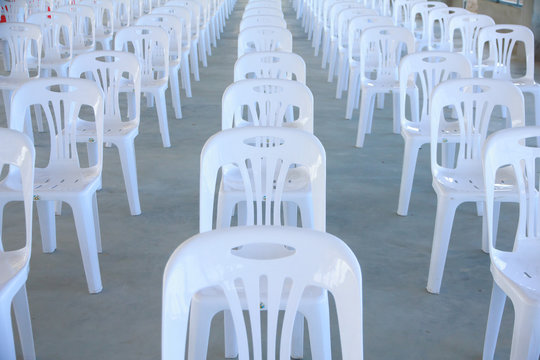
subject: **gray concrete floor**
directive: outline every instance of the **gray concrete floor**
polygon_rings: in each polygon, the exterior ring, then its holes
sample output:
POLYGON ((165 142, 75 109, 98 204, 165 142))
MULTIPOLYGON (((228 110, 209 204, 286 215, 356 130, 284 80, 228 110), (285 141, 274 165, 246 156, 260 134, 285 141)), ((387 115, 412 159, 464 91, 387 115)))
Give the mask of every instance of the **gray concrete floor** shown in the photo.
MULTIPOLYGON (((99 256, 104 288, 102 294, 88 295, 71 210, 65 205, 62 216, 57 217, 58 248, 54 254, 42 254, 37 218, 34 225, 34 241, 30 275, 27 283, 37 356, 41 360, 80 359, 160 359, 161 284, 164 267, 169 256, 178 245, 198 231, 198 197, 199 155, 205 140, 220 129, 221 94, 232 81, 239 21, 245 1, 240 0, 206 68, 201 68, 201 82, 193 82, 193 99, 182 98, 183 119, 174 119, 170 100, 168 106, 172 148, 162 148, 154 109, 146 109, 143 104, 140 134, 136 140, 137 159, 142 215, 130 217, 117 153, 114 148, 106 148, 102 189, 98 195, 104 253, 99 256)), ((353 148, 358 118, 357 110, 352 121, 344 120, 345 100, 334 99, 335 83, 326 83, 326 72, 320 69, 320 57, 316 57, 288 3, 284 2, 285 17, 294 36, 294 50, 305 59, 308 69, 307 83, 315 97, 315 132, 327 150, 327 231, 343 239, 357 256, 363 270, 365 358, 370 359, 480 359, 492 282, 489 270, 489 257, 480 250, 481 218, 476 215, 474 204, 464 204, 457 211, 440 295, 430 295, 425 290, 431 247, 436 201, 431 185, 428 147, 420 151, 409 217, 396 216, 403 147, 402 137, 391 132, 391 106, 388 98, 386 109, 376 111, 372 134, 368 135, 363 149, 353 148)), ((509 305, 504 316, 497 354, 498 359, 508 358, 514 313, 509 305)), ((4 224, 5 234, 16 234, 21 224, 15 204, 6 214, 4 224)), ((222 355, 222 331, 218 318, 208 354, 214 359, 222 355)), ((503 217, 501 227, 511 233, 515 224, 503 217)), ((40 134, 36 139, 37 147, 46 137, 40 134)), ((337 335, 333 340, 334 348, 338 347, 337 335)), ((306 359, 311 357, 306 346, 306 359)))

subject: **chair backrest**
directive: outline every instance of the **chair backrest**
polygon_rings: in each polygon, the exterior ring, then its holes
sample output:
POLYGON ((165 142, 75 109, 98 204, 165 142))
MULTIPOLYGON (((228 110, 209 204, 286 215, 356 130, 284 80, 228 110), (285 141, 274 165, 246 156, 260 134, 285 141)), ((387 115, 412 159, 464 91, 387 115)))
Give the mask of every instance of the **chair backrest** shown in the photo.
POLYGON ((444 7, 436 9, 429 12, 428 21, 428 48, 431 50, 450 51, 450 36, 452 35, 449 30, 449 25, 452 17, 462 15, 471 14, 468 10, 456 7, 444 7))
POLYGON ((95 19, 95 27, 96 35, 101 36, 105 35, 108 36, 114 34, 115 28, 114 19, 115 21, 114 8, 114 4, 112 0, 86 0, 78 2, 81 5, 86 5, 91 7, 94 9, 95 19))
POLYGON ((339 30, 339 24, 338 20, 339 14, 343 11, 350 9, 361 9, 366 10, 360 3, 352 1, 347 2, 341 2, 335 3, 329 8, 330 12, 329 18, 330 20, 330 26, 329 28, 330 30, 329 34, 333 40, 337 39, 339 30))
POLYGON ((338 15, 337 22, 337 27, 338 47, 343 48, 347 47, 349 43, 348 39, 349 33, 349 29, 350 23, 354 18, 362 16, 377 16, 377 12, 372 9, 358 8, 353 7, 342 10, 338 15))
MULTIPOLYGON (((524 79, 534 80, 534 34, 527 26, 503 24, 501 25, 495 25, 482 28, 478 36, 478 65, 482 64, 486 56, 484 53, 486 45, 489 51, 488 61, 493 65, 489 69, 492 73, 493 78, 518 81, 524 79), (525 73, 521 76, 512 74, 511 67, 513 54, 518 44, 524 45, 525 54, 525 73)), ((485 72, 480 75, 486 76, 485 72)))
POLYGON ((446 52, 427 51, 409 54, 402 59, 399 66, 400 92, 400 119, 407 121, 420 122, 429 127, 430 118, 429 115, 431 94, 436 85, 451 78, 472 78, 472 66, 468 59, 463 55, 458 53, 446 52), (419 102, 419 119, 409 119, 406 115, 406 102, 407 90, 411 83, 416 83, 419 90, 419 102))
POLYGON ((406 54, 414 52, 415 46, 414 38, 411 32, 407 28, 395 26, 379 26, 365 29, 360 38, 360 71, 362 82, 366 81, 379 82, 398 81, 398 71, 399 63, 404 53, 404 46, 406 50, 406 54), (371 66, 371 59, 375 59, 376 68, 374 75, 371 66))
MULTIPOLYGON (((0 166, 9 165, 10 170, 5 181, 8 182, 14 181, 12 188, 21 190, 24 204, 25 222, 25 232, 26 238, 24 250, 25 256, 25 263, 28 263, 31 255, 32 233, 33 192, 34 182, 35 149, 33 143, 26 135, 18 131, 4 128, 0 128, 0 142, 2 145, 0 148, 0 166)), ((4 251, 2 239, 0 237, 0 253, 4 251)))
POLYGON ((41 61, 42 36, 40 27, 34 24, 22 23, 0 23, 0 40, 4 41, 7 45, 8 53, 3 54, 4 59, 8 60, 3 64, 5 72, 0 77, 1 78, 23 79, 30 78, 35 78, 39 77, 41 61), (36 57, 35 62, 33 58, 34 54, 36 57))
POLYGON ((104 121, 109 122, 134 121, 138 125, 140 118, 140 106, 141 78, 139 62, 138 58, 133 54, 125 52, 111 51, 102 50, 79 55, 73 59, 69 71, 69 77, 78 78, 84 75, 97 83, 103 92, 104 106, 104 121), (120 91, 125 92, 126 84, 129 84, 130 110, 123 116, 120 106, 120 91))
POLYGON ((252 52, 244 55, 237 60, 234 66, 234 82, 250 78, 272 78, 294 80, 298 81, 304 84, 306 83, 306 65, 302 57, 295 53, 279 52, 252 52))
POLYGON ((70 16, 64 13, 54 12, 43 12, 33 14, 28 17, 27 22, 40 26, 43 39, 42 45, 43 51, 42 57, 44 61, 53 60, 61 60, 68 61, 72 58, 73 48, 73 28, 70 16))
POLYGON ((368 28, 372 27, 383 26, 392 26, 393 24, 392 18, 387 16, 371 16, 367 15, 365 16, 361 16, 355 17, 351 20, 349 24, 348 35, 348 52, 349 64, 359 64, 360 58, 360 39, 363 31, 368 28))
POLYGON ((67 13, 70 17, 72 21, 74 34, 73 41, 74 43, 73 48, 74 54, 95 50, 96 20, 94 10, 92 7, 85 5, 69 5, 58 8, 57 11, 60 12, 67 13))
POLYGON ((113 6, 114 4, 114 12, 113 10, 114 17, 114 30, 117 31, 120 29, 130 26, 132 18, 132 11, 131 6, 132 8, 131 0, 115 0, 113 6))
POLYGON ((450 51, 459 52, 468 57, 472 64, 476 64, 477 60, 478 50, 477 52, 478 36, 480 31, 483 27, 495 25, 494 21, 490 16, 481 14, 467 14, 454 16, 450 19, 449 28, 450 51), (460 39, 460 47, 456 41, 456 31, 461 35, 457 38, 460 39))
POLYGON ((177 6, 184 7, 190 10, 191 14, 191 27, 192 39, 198 39, 200 34, 201 19, 202 13, 201 8, 201 4, 196 1, 188 0, 172 0, 167 2, 166 2, 165 6, 177 6))
POLYGON ((447 7, 445 3, 438 1, 415 2, 410 11, 410 29, 413 33, 417 41, 427 41, 429 28, 428 24, 429 18, 429 12, 435 9, 447 7))
POLYGON ((323 0, 323 3, 321 7, 321 13, 320 15, 322 19, 322 24, 324 29, 329 29, 330 27, 330 9, 335 3, 342 2, 351 2, 351 0, 323 0))
MULTIPOLYGON (((199 231, 204 232, 212 229, 214 202, 218 173, 221 169, 226 175, 234 171, 238 176, 231 175, 224 178, 239 177, 239 181, 229 181, 224 185, 226 189, 237 190, 242 193, 246 203, 246 225, 282 225, 281 208, 284 190, 294 188, 295 190, 310 189, 313 207, 313 224, 307 225, 324 232, 326 221, 326 158, 323 146, 312 133, 293 128, 253 126, 224 130, 209 138, 203 148, 201 155, 200 176, 199 231)), ((231 225, 217 222, 216 227, 227 227, 231 225)))
POLYGON ((131 26, 121 30, 116 35, 114 41, 114 51, 127 51, 132 48, 140 63, 141 67, 141 82, 150 81, 156 81, 167 82, 169 74, 169 38, 166 31, 156 26, 131 26), (154 66, 157 62, 160 66, 154 66))
POLYGON ((245 10, 249 10, 259 8, 266 8, 270 7, 278 9, 280 9, 281 11, 282 7, 281 2, 275 1, 259 1, 253 2, 255 1, 251 1, 245 6, 245 10))
POLYGON ((328 290, 335 300, 343 360, 363 360, 362 299, 362 280, 360 267, 355 256, 345 243, 330 234, 311 230, 287 227, 238 227, 199 234, 182 243, 171 256, 164 272, 162 318, 162 356, 163 360, 184 359, 190 303, 193 296, 204 288, 217 287, 223 291, 230 307, 237 339, 240 360, 255 359, 289 359, 293 324, 302 295, 307 287, 312 286, 328 290), (239 301, 238 284, 245 290, 249 320, 244 317, 243 308, 239 301), (282 325, 278 331, 278 316, 283 293, 288 293, 282 325), (267 311, 267 328, 262 330, 261 311, 267 311), (266 357, 263 354, 263 332, 267 333, 266 357), (253 355, 249 356, 248 333, 251 333, 253 355), (280 341, 276 341, 279 331, 281 335, 280 341), (275 349, 278 342, 281 348, 275 349))
POLYGON ((143 0, 130 0, 131 4, 131 21, 133 21, 137 19, 141 16, 143 15, 143 10, 144 6, 143 4, 143 0))
POLYGON ((244 17, 241 21, 239 27, 239 31, 241 32, 246 29, 250 27, 261 26, 275 26, 280 27, 286 29, 287 25, 283 17, 280 17, 272 15, 259 15, 257 16, 252 16, 244 17))
POLYGON ((77 148, 77 141, 78 135, 76 123, 79 116, 87 120, 95 121, 96 136, 88 139, 88 142, 96 143, 98 152, 96 160, 89 165, 86 171, 97 175, 101 174, 103 157, 103 115, 104 111, 102 91, 95 82, 84 79, 65 78, 53 77, 33 80, 25 83, 15 91, 12 97, 12 104, 10 118, 10 128, 20 131, 24 131, 25 115, 31 106, 37 105, 39 110, 45 115, 50 137, 50 147, 49 160, 46 167, 52 171, 80 171, 81 166, 77 148), (92 116, 88 115, 90 108, 92 116))
MULTIPOLYGON (((496 129, 495 124, 490 125, 494 109, 499 106, 506 107, 512 122, 512 127, 523 126, 525 120, 523 95, 519 89, 510 82, 501 80, 472 78, 450 80, 440 83, 432 92, 430 113, 431 121, 431 166, 432 174, 436 177, 439 173, 450 170, 461 173, 469 171, 475 171, 481 167, 481 152, 488 132, 496 129), (441 165, 438 160, 439 150, 437 143, 458 143, 459 149, 455 163, 441 165), (452 109, 457 116, 457 120, 449 118, 448 109, 452 109), (442 129, 455 129, 451 131, 442 131, 442 129)), ((498 128, 505 128, 504 124, 498 128)))
POLYGON ((164 14, 157 14, 153 12, 150 14, 144 15, 136 21, 136 25, 145 26, 155 26, 159 27, 167 32, 169 41, 169 55, 171 60, 179 60, 181 56, 183 33, 183 26, 181 20, 174 15, 164 14))
POLYGON ((247 126, 271 126, 278 127, 282 126, 298 128, 313 133, 313 95, 307 86, 297 81, 278 79, 248 79, 238 81, 228 86, 225 91, 222 98, 222 129, 247 126))
POLYGON ((0 0, 0 7, 1 11, 0 16, 4 17, 6 22, 25 22, 28 15, 28 5, 25 0, 14 0, 16 1, 0 0))
POLYGON ((508 255, 504 256, 508 251, 497 248, 493 230, 497 225, 494 220, 494 200, 496 191, 500 193, 501 188, 496 179, 497 172, 502 166, 512 172, 514 178, 512 195, 519 198, 519 218, 515 238, 514 246, 512 251, 516 251, 520 246, 520 242, 528 239, 535 240, 540 237, 539 207, 538 168, 538 160, 540 156, 540 148, 527 145, 527 139, 540 136, 540 126, 527 126, 523 127, 504 129, 496 132, 487 139, 484 149, 483 155, 484 177, 486 193, 486 211, 488 227, 489 249, 490 258, 496 261, 495 265, 502 268, 507 263, 508 255))
POLYGON ((419 2, 427 2, 427 0, 392 0, 392 16, 395 26, 400 26, 409 29, 411 28, 411 23, 410 25, 411 17, 411 12, 413 5, 419 2))
POLYGON ((30 15, 42 12, 54 11, 54 1, 52 0, 27 0, 28 8, 28 13, 29 17, 30 15))
POLYGON ((253 27, 247 28, 240 32, 238 36, 238 58, 248 52, 265 51, 277 51, 292 52, 292 33, 288 30, 280 27, 272 26, 261 26, 257 27, 253 27))
POLYGON ((283 11, 281 9, 273 7, 260 7, 258 8, 246 9, 243 13, 242 18, 245 18, 249 16, 263 16, 267 15, 280 17, 284 17, 283 11))
POLYGON ((152 13, 155 14, 166 14, 175 16, 182 24, 182 47, 188 52, 191 46, 191 35, 192 37, 191 28, 191 20, 192 14, 189 8, 180 6, 163 6, 154 9, 152 13))

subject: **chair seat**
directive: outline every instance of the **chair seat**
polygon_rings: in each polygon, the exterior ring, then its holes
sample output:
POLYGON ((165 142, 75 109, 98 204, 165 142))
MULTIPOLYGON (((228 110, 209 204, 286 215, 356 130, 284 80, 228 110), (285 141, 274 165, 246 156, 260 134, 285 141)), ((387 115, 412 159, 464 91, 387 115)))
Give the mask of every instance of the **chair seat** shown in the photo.
MULTIPOLYGON (((484 179, 482 167, 470 167, 467 171, 454 171, 454 169, 450 169, 446 171, 442 170, 437 175, 433 177, 433 186, 436 191, 440 191, 452 194, 469 199, 474 193, 478 193, 478 200, 481 201, 485 200, 484 179)), ((496 198, 503 201, 506 196, 517 199, 517 195, 515 192, 515 177, 510 167, 501 169, 497 175, 496 182, 496 198)))
POLYGON ((508 286, 512 288, 514 292, 520 294, 520 298, 526 301, 540 302, 540 263, 537 261, 540 256, 540 239, 536 238, 517 239, 518 249, 513 252, 498 251, 496 258, 493 258, 494 264, 491 265, 491 270, 500 287, 508 286), (500 284, 502 280, 505 284, 500 284))
POLYGON ((92 168, 81 168, 74 169, 70 166, 61 167, 60 166, 43 169, 38 168, 35 170, 34 193, 35 200, 56 200, 56 194, 60 194, 63 199, 67 196, 79 196, 84 192, 95 192, 99 185, 100 176, 99 172, 92 168))
MULTIPOLYGON (((130 132, 134 138, 138 133, 138 124, 134 121, 108 121, 105 118, 104 131, 104 140, 109 141, 115 137, 122 137, 127 136, 130 132)), ((88 139, 95 138, 96 135, 94 123, 79 119, 77 123, 77 127, 78 141, 86 142, 88 139)))

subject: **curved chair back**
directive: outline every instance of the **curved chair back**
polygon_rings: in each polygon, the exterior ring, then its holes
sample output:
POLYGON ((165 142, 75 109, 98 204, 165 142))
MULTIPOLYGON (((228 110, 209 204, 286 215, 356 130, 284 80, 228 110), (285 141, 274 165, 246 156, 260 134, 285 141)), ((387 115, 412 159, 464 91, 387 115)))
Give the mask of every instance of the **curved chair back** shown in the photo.
POLYGON ((261 26, 257 27, 247 28, 240 32, 238 38, 238 50, 237 52, 238 58, 248 52, 267 51, 279 51, 292 52, 292 35, 289 30, 275 26, 261 26))
POLYGON ((243 55, 235 62, 234 69, 234 82, 250 78, 252 79, 269 78, 295 80, 305 84, 306 82, 306 65, 302 57, 295 53, 279 52, 254 52, 243 55))
POLYGON ((287 27, 286 20, 285 22, 284 18, 272 15, 259 15, 255 16, 248 16, 243 18, 240 23, 239 27, 239 31, 241 32, 248 28, 252 27, 261 26, 273 26, 280 27, 286 29, 287 27))

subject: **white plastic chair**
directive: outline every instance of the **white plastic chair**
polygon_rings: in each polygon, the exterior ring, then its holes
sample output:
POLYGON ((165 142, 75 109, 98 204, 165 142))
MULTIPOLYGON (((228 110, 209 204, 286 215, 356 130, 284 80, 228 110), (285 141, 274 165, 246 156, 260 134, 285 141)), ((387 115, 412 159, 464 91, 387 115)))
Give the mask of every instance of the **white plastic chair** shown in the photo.
POLYGON ((152 105, 151 99, 155 99, 155 104, 163 146, 170 147, 170 140, 165 96, 165 92, 168 86, 169 74, 169 39, 166 31, 156 26, 132 26, 118 32, 115 37, 114 44, 115 51, 127 51, 132 48, 141 65, 141 92, 146 94, 149 105, 152 105))
POLYGON ((74 34, 73 41, 73 55, 75 56, 82 53, 94 51, 95 49, 96 37, 96 22, 94 10, 92 7, 85 5, 68 5, 57 9, 56 11, 68 14, 72 21, 74 34))
POLYGON ((113 19, 114 27, 114 31, 117 32, 122 29, 130 26, 132 22, 132 17, 131 0, 116 0, 113 2, 114 8, 113 7, 114 21, 113 19))
POLYGON ((4 0, 0 0, 0 16, 4 17, 6 22, 25 22, 27 18, 28 14, 28 3, 24 0, 10 0, 12 1, 4 0))
MULTIPOLYGON (((4 55, 4 74, 0 74, 0 91, 2 92, 6 117, 9 125, 10 119, 11 97, 12 93, 24 83, 31 79, 39 78, 40 74, 42 39, 41 30, 39 26, 33 24, 23 23, 0 23, 0 40, 6 44, 4 55), (32 58, 32 54, 36 55, 35 59, 32 58)), ((29 115, 27 118, 30 121, 29 115)))
POLYGON ((412 5, 410 12, 410 20, 411 30, 415 38, 417 51, 422 51, 428 48, 429 28, 429 15, 430 11, 440 8, 446 8, 447 6, 445 3, 437 1, 423 1, 421 2, 417 2, 412 5))
POLYGON ((241 57, 235 62, 234 69, 234 82, 250 78, 254 78, 258 79, 263 78, 273 78, 295 80, 305 84, 306 82, 306 65, 303 59, 300 55, 294 53, 269 51, 270 52, 254 52, 246 54, 241 57))
POLYGON ((273 7, 263 7, 259 8, 245 9, 242 15, 242 19, 250 16, 271 16, 284 17, 283 11, 281 9, 273 7))
POLYGON ((246 29, 251 27, 266 26, 273 26, 280 27, 286 29, 287 27, 286 20, 285 22, 284 18, 271 15, 260 15, 256 16, 250 16, 243 18, 240 22, 239 27, 239 31, 241 32, 246 29))
POLYGON ((490 16, 479 14, 454 15, 450 20, 449 29, 450 51, 459 52, 466 56, 473 65, 473 70, 477 68, 477 61, 478 51, 477 47, 478 41, 478 36, 480 31, 483 27, 495 25, 494 21, 490 16), (456 38, 461 39, 460 43, 455 42, 456 38), (456 33, 460 33, 458 37, 456 37, 456 33))
POLYGON ((182 88, 185 88, 186 97, 191 98, 192 96, 189 59, 191 48, 191 12, 188 8, 179 6, 163 6, 153 9, 152 14, 166 14, 173 15, 180 20, 182 27, 182 40, 180 49, 175 49, 173 48, 171 56, 180 57, 181 59, 180 70, 182 82, 182 88))
POLYGON ((169 79, 171 86, 171 94, 172 102, 175 113, 175 117, 178 119, 182 118, 180 91, 179 72, 181 65, 181 59, 182 37, 183 27, 181 21, 176 17, 172 15, 160 14, 151 13, 143 16, 137 20, 136 25, 147 26, 156 26, 161 28, 167 32, 169 41, 169 79))
POLYGON ((443 8, 434 9, 428 13, 428 49, 435 51, 450 51, 451 45, 450 36, 455 35, 449 31, 449 25, 453 17, 457 16, 471 14, 468 10, 456 7, 441 7, 443 8))
POLYGON ((266 8, 270 7, 282 10, 282 7, 281 2, 270 0, 262 0, 260 1, 249 1, 246 5, 244 9, 245 10, 249 10, 259 8, 266 8))
POLYGON ((41 62, 41 75, 47 77, 52 75, 52 70, 58 76, 67 77, 69 64, 72 60, 73 48, 73 28, 71 18, 66 13, 52 12, 34 13, 28 17, 27 22, 40 26, 43 39, 42 43, 43 47, 41 62))
MULTIPOLYGON (((7 360, 16 360, 11 312, 12 304, 16 321, 24 359, 32 360, 36 359, 26 287, 26 281, 28 277, 32 240, 32 226, 34 169, 35 155, 34 147, 31 140, 23 134, 14 130, 2 128, 0 132, 0 141, 3 145, 0 149, 0 163, 10 165, 10 172, 0 183, 0 199, 13 198, 24 201, 25 235, 26 240, 24 247, 9 251, 4 251, 2 239, 0 239, 0 358, 7 360)), ((1 228, 2 210, 0 214, 0 234, 1 228)))
MULTIPOLYGON (((393 26, 370 27, 363 31, 360 40, 360 74, 361 94, 359 122, 355 147, 363 147, 365 134, 371 132, 371 126, 376 94, 393 93, 393 133, 400 133, 399 104, 399 87, 398 68, 403 52, 403 47, 406 47, 406 54, 414 52, 414 38, 409 29, 393 26), (368 65, 368 58, 372 49, 376 49, 374 54, 377 58, 375 72, 371 74, 371 69, 368 65)), ((411 92, 416 90, 412 87, 411 92)), ((352 86, 349 91, 353 91, 352 86)))
MULTIPOLYGON (((285 224, 296 225, 297 215, 296 205, 299 207, 303 227, 325 231, 325 189, 326 165, 324 149, 318 140, 311 134, 302 130, 273 127, 251 127, 225 130, 211 137, 204 146, 201 156, 200 213, 200 232, 204 232, 212 229, 212 224, 217 174, 220 168, 223 174, 218 197, 216 213, 216 228, 229 227, 234 209, 238 205, 238 223, 244 225, 282 225, 281 209, 283 205, 285 224)), ((326 325, 310 336, 317 338, 312 343, 318 350, 312 352, 326 359, 329 355, 329 334, 326 325)), ((305 314, 309 318, 316 319, 324 324, 328 322, 326 313, 328 305, 325 292, 313 294, 315 308, 313 315, 305 314)), ((299 317, 294 332, 299 335, 292 352, 295 358, 302 358, 303 318, 299 317)), ((200 317, 209 314, 208 307, 210 298, 200 296, 191 313, 200 317)), ((231 332, 226 319, 226 357, 234 357, 236 352, 234 337, 230 337, 231 332)), ((201 351, 206 349, 205 345, 199 343, 194 347, 200 354, 195 353, 190 359, 204 358, 201 351)), ((210 323, 205 321, 202 329, 209 327, 210 323)), ((204 340, 208 337, 203 335, 197 338, 204 340)))
MULTIPOLYGON (((485 201, 485 192, 481 160, 481 153, 488 131, 504 128, 507 124, 495 124, 491 119, 495 107, 502 106, 506 107, 512 119, 512 127, 524 125, 524 110, 523 95, 511 82, 491 79, 457 79, 443 82, 433 89, 430 106, 431 128, 431 167, 433 178, 432 184, 437 196, 437 207, 427 288, 429 293, 439 293, 447 254, 453 221, 456 209, 463 202, 476 202, 485 201), (454 143, 459 147, 455 161, 445 165, 439 162, 440 152, 439 143, 454 143), (457 121, 449 118, 448 108, 457 115, 457 121)), ((499 175, 498 183, 507 185, 512 183, 513 177, 507 173, 499 175)), ((487 236, 482 240, 482 250, 488 251, 487 236)), ((483 223, 483 233, 487 235, 483 223)))
POLYGON ((101 252, 101 240, 96 192, 100 184, 103 156, 103 118, 104 108, 102 90, 92 81, 84 79, 60 78, 35 79, 24 84, 13 93, 10 128, 22 131, 24 115, 30 106, 38 105, 46 119, 50 136, 50 148, 43 149, 49 157, 48 165, 35 169, 34 192, 34 199, 37 203, 41 232, 43 251, 47 253, 53 252, 56 247, 56 234, 54 208, 57 201, 67 202, 72 209, 88 287, 90 293, 99 293, 102 289, 102 285, 99 267, 98 252, 101 252), (85 119, 95 121, 96 136, 86 139, 89 150, 88 167, 80 167, 77 145, 78 132, 75 124, 81 112, 81 107, 84 107, 85 119), (92 116, 87 115, 89 107, 92 109, 92 116))
MULTIPOLYGON (((104 142, 112 144, 117 147, 120 159, 131 215, 139 215, 141 212, 138 191, 138 187, 134 141, 138 133, 140 118, 140 111, 141 75, 138 57, 129 53, 103 50, 80 55, 73 59, 70 69, 70 77, 78 78, 84 74, 99 85, 104 95, 104 142), (127 82, 132 90, 128 94, 128 103, 130 108, 127 114, 121 111, 119 95, 121 87, 126 87, 127 82)), ((79 118, 77 124, 78 139, 82 140, 95 137, 95 125, 79 118)))
MULTIPOLYGON (((336 305, 342 358, 346 360, 363 360, 362 299, 362 281, 360 267, 352 251, 340 240, 332 235, 311 230, 283 227, 239 227, 217 230, 197 235, 183 243, 173 254, 167 264, 164 275, 162 318, 162 356, 163 360, 184 359, 190 307, 200 294, 212 290, 219 294, 223 307, 231 312, 239 348, 239 359, 290 359, 294 322, 297 312, 307 310, 307 293, 320 289, 330 292, 334 297, 336 305), (280 347, 276 350, 279 309, 285 311, 281 329, 280 347), (260 322, 261 311, 267 311, 268 325, 264 330, 260 322), (249 355, 249 342, 248 333, 252 333, 253 357, 249 355), (249 322, 244 317, 243 310, 249 310, 249 322), (281 295, 284 291, 289 295, 287 300, 281 299, 281 295), (242 282, 244 291, 234 285, 242 282), (262 337, 263 330, 268 334, 265 342, 262 337), (266 343, 266 356, 263 356, 263 343, 266 343), (239 299, 245 299, 246 303, 242 304, 239 299)), ((308 326, 315 328, 319 325, 308 320, 308 326)), ((310 331, 311 345, 316 341, 313 336, 314 331, 310 331)), ((192 325, 197 320, 192 317, 189 321, 192 325)), ((313 354, 315 360, 322 354, 313 354)), ((195 335, 190 331, 190 339, 195 335)))
POLYGON ((410 25, 411 17, 411 12, 412 8, 416 3, 421 2, 425 2, 428 0, 392 0, 392 16, 395 26, 404 27, 411 30, 411 23, 410 25))
POLYGON ((79 4, 89 6, 94 9, 95 19, 95 41, 101 45, 101 49, 106 50, 111 50, 114 32, 116 31, 114 22, 115 18, 114 11, 115 6, 112 0, 86 0, 79 2, 79 4))
POLYGON ((238 58, 247 53, 261 51, 275 51, 292 52, 292 33, 288 30, 280 27, 272 26, 260 26, 256 27, 247 28, 239 33, 238 38, 238 49, 237 54, 238 58))
MULTIPOLYGON (((348 35, 348 61, 349 71, 348 92, 345 119, 351 119, 353 114, 354 108, 358 107, 361 86, 360 85, 360 39, 363 31, 368 28, 378 26, 391 26, 393 23, 391 18, 387 16, 360 16, 352 19, 349 24, 348 35)), ((371 51, 365 65, 372 70, 375 67, 377 58, 374 54, 375 52, 371 51)))
POLYGON ((222 129, 228 129, 234 127, 257 126, 282 126, 300 128, 313 134, 313 111, 314 103, 312 93, 306 85, 296 81, 280 79, 248 79, 238 81, 228 86, 222 97, 222 129))
MULTIPOLYGON (((466 57, 459 53, 426 51, 408 55, 401 60, 399 67, 400 91, 400 106, 401 134, 404 140, 403 163, 397 215, 406 216, 408 211, 418 153, 422 145, 430 143, 430 98, 433 88, 442 82, 452 78, 472 78, 472 66, 466 57), (416 99, 410 98, 411 116, 406 115, 406 103, 407 91, 412 83, 416 84, 421 95, 416 99)), ((440 129, 444 132, 448 129, 440 129)))
POLYGON ((200 4, 196 2, 187 0, 173 0, 168 2, 164 5, 169 6, 177 6, 186 8, 190 11, 191 15, 191 29, 190 60, 190 69, 194 76, 195 81, 200 81, 199 72, 199 53, 201 52, 200 47, 200 21, 201 17, 200 4))
POLYGON ((538 333, 540 322, 540 300, 538 284, 538 260, 540 256, 538 225, 538 199, 539 191, 537 183, 539 148, 527 146, 525 140, 532 137, 540 137, 540 128, 536 126, 501 130, 492 135, 486 143, 483 156, 486 196, 487 224, 489 236, 489 252, 491 260, 491 272, 494 280, 483 352, 483 360, 493 359, 507 295, 512 300, 515 316, 510 358, 512 360, 525 359, 537 359, 540 355, 540 339, 538 333), (514 196, 519 199, 519 220, 515 236, 510 242, 514 247, 510 250, 504 250, 498 246, 501 240, 496 237, 494 229, 497 225, 499 208, 497 204, 501 192, 510 192, 499 185, 497 171, 508 167, 516 179, 514 196))
POLYGON ((143 15, 143 9, 144 5, 143 4, 143 0, 130 0, 131 4, 131 22, 133 22, 141 16, 143 15))
POLYGON ((524 93, 530 93, 534 98, 534 117, 536 125, 540 125, 540 85, 534 81, 534 68, 535 64, 534 55, 535 51, 534 36, 531 30, 527 26, 502 24, 482 28, 478 36, 478 60, 480 77, 489 77, 511 81, 524 93), (516 61, 512 57, 518 43, 522 45, 525 51, 525 73, 512 74, 512 61, 516 61), (488 49, 489 55, 485 56, 484 49, 488 49))

